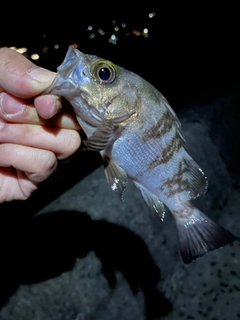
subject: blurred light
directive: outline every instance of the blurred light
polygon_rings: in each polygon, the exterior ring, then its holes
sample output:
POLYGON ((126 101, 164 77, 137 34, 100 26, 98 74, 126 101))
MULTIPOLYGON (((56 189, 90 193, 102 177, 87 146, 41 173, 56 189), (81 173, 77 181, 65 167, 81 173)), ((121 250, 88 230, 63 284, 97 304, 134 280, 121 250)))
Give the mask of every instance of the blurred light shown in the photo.
POLYGON ((113 18, 112 23, 115 24, 116 22, 115 18, 114 20, 113 18))
POLYGON ((141 32, 135 29, 131 32, 133 32, 133 34, 137 35, 135 36, 140 36, 141 34, 141 32))
POLYGON ((32 60, 37 60, 41 57, 37 54, 33 54, 30 56, 32 60))
POLYGON ((122 23, 121 25, 124 29, 126 27, 126 23, 122 23))
POLYGON ((92 26, 90 24, 87 29, 87 30, 91 31, 92 30, 92 26))
POLYGON ((149 14, 149 18, 153 18, 155 16, 155 12, 152 12, 149 14))
POLYGON ((49 49, 50 48, 46 46, 42 48, 42 52, 43 54, 47 54, 49 49))
POLYGON ((92 32, 89 37, 89 39, 93 39, 95 36, 94 32, 93 34, 92 32))
POLYGON ((20 54, 24 54, 23 53, 27 52, 27 48, 23 47, 22 48, 10 47, 10 49, 12 49, 20 53, 20 54))
POLYGON ((148 31, 148 29, 146 28, 144 28, 142 35, 146 38, 149 36, 148 31))
POLYGON ((56 43, 54 46, 55 49, 58 49, 59 47, 58 43, 57 45, 56 43))
POLYGON ((119 27, 117 25, 115 28, 114 26, 114 31, 119 31, 119 27))
POLYGON ((46 34, 43 34, 42 37, 45 38, 46 36, 46 34))
POLYGON ((117 43, 118 37, 117 36, 113 34, 109 39, 108 41, 113 44, 116 44, 117 43))
POLYGON ((105 32, 101 29, 98 30, 98 31, 102 36, 105 35, 105 32))

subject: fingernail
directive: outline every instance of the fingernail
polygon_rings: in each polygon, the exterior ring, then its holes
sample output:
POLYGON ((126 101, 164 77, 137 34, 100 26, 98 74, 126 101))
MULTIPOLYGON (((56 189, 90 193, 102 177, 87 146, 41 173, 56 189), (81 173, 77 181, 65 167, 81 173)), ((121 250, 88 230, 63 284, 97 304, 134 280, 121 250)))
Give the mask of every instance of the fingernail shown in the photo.
POLYGON ((52 81, 54 77, 54 73, 46 69, 39 67, 34 67, 34 69, 31 69, 28 73, 32 79, 41 82, 45 82, 52 81))
POLYGON ((49 114, 46 118, 48 119, 52 117, 59 112, 60 109, 58 109, 58 105, 56 103, 55 99, 53 98, 51 102, 51 104, 48 111, 49 113, 49 114))
POLYGON ((3 114, 5 118, 9 118, 15 115, 20 114, 22 113, 26 106, 19 101, 9 96, 5 93, 1 93, 0 98, 0 106, 3 112, 3 114))
POLYGON ((62 103, 59 97, 56 97, 55 100, 55 109, 56 111, 54 112, 58 113, 62 108, 62 103))

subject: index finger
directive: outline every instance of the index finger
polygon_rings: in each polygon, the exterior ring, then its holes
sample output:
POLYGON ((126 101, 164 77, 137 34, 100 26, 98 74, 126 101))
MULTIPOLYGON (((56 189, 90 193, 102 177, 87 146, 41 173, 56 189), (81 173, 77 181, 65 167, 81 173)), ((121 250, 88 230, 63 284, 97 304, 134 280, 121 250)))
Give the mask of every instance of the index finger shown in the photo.
MULTIPOLYGON (((6 114, 0 104, 0 118, 6 122, 19 123, 30 124, 50 126, 61 128, 69 129, 80 130, 81 128, 76 118, 76 116, 70 104, 64 103, 62 111, 58 113, 54 116, 49 119, 45 119, 40 116, 32 101, 30 100, 20 100, 19 103, 21 103, 23 108, 21 112, 18 112, 10 116, 6 114)), ((11 96, 9 98, 15 100, 11 96)), ((6 95, 8 94, 3 93, 6 95)), ((1 99, 1 93, 0 96, 1 99)))
POLYGON ((17 97, 22 98, 29 98, 38 95, 48 87, 49 87, 56 75, 56 73, 50 71, 37 66, 25 57, 16 51, 5 47, 0 48, 0 91, 6 91, 17 97))

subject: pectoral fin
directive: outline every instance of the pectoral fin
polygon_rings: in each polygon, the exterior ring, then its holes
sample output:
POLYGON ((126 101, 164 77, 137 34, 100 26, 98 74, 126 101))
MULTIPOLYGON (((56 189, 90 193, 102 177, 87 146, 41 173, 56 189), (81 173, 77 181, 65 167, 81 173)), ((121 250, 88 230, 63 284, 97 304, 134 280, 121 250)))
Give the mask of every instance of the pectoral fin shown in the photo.
POLYGON ((156 212, 159 216, 162 222, 164 221, 165 213, 165 207, 163 203, 155 196, 152 194, 145 188, 136 182, 135 183, 135 184, 140 190, 144 199, 148 206, 156 212))
POLYGON ((122 127, 116 124, 111 120, 106 120, 102 122, 102 123, 87 140, 83 141, 88 150, 96 151, 100 151, 99 152, 103 150, 112 143, 118 138, 123 129, 122 127))
POLYGON ((199 210, 193 207, 192 214, 187 218, 176 218, 176 220, 178 231, 180 243, 180 250, 183 262, 187 264, 191 262, 197 258, 204 255, 209 252, 222 247, 232 242, 238 238, 228 231, 213 221, 199 210))
POLYGON ((126 187, 128 178, 126 173, 122 168, 112 161, 110 160, 108 156, 104 155, 103 158, 103 162, 105 169, 105 173, 107 181, 111 186, 112 190, 115 191, 119 192, 121 200, 123 200, 123 193, 126 187))

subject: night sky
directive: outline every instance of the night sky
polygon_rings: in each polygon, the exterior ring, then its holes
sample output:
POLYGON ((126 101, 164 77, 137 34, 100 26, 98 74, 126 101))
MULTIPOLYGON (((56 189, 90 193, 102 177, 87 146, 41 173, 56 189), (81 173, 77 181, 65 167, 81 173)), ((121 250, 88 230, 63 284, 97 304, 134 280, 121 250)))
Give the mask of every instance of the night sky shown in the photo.
POLYGON ((67 5, 50 8, 41 1, 41 7, 33 5, 32 11, 24 13, 21 3, 14 5, 14 12, 8 15, 7 20, 0 21, 1 31, 0 46, 14 46, 18 48, 26 47, 27 51, 23 54, 29 58, 39 56, 39 60, 32 60, 37 64, 55 71, 57 67, 62 61, 69 45, 77 42, 79 50, 85 53, 94 54, 112 61, 139 74, 145 78, 171 99, 176 106, 198 92, 203 91, 220 78, 238 74, 239 70, 239 22, 237 5, 225 4, 190 4, 175 3, 171 1, 148 1, 144 3, 137 2, 131 3, 131 8, 128 1, 111 2, 111 7, 100 2, 85 4, 79 3, 79 7, 69 1, 67 5))
MULTIPOLYGON (((24 55, 38 65, 54 71, 63 60, 69 45, 75 43, 82 52, 97 55, 113 62, 140 75, 154 85, 167 99, 176 112, 182 108, 191 108, 192 102, 202 101, 203 109, 210 95, 213 103, 218 98, 229 99, 229 95, 240 102, 239 89, 240 85, 239 40, 240 23, 237 5, 223 4, 214 5, 198 4, 194 3, 190 5, 168 1, 147 1, 144 5, 140 2, 129 6, 129 2, 112 2, 110 6, 100 3, 80 3, 78 8, 68 0, 68 5, 54 7, 50 7, 42 2, 40 7, 33 3, 32 8, 25 12, 23 3, 15 3, 13 11, 10 3, 6 3, 5 10, 6 14, 0 21, 1 32, 0 46, 14 47, 18 49, 25 48, 24 55)), ((74 166, 79 167, 80 161, 86 161, 81 165, 92 167, 100 164, 99 158, 89 157, 84 158, 77 154, 69 166, 65 165, 61 172, 61 165, 58 171, 59 181, 63 181, 59 188, 49 199, 45 196, 42 206, 82 178, 82 171, 77 175, 73 171, 74 166)), ((239 112, 236 107, 231 113, 238 129, 237 117, 239 112)))

